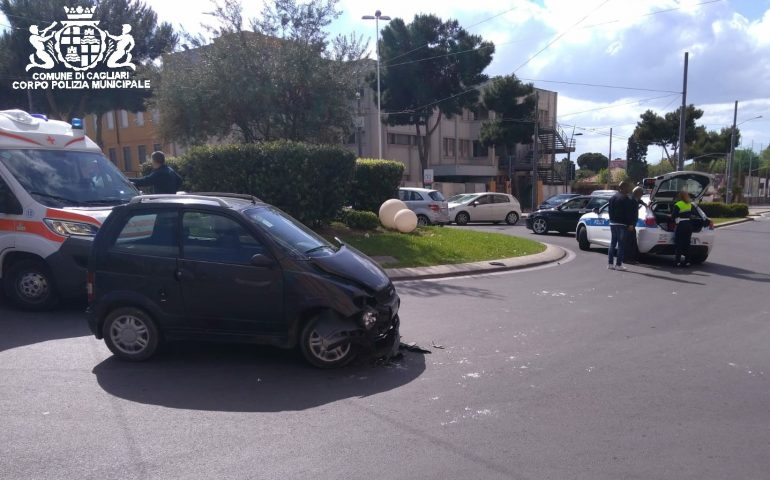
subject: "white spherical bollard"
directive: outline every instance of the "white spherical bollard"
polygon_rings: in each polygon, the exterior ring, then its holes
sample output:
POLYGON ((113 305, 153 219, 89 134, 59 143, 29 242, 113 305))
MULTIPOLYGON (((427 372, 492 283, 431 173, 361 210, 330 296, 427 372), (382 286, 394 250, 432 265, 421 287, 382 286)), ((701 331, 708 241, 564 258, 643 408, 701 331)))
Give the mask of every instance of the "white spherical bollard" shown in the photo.
POLYGON ((398 231, 402 233, 409 233, 415 230, 418 222, 416 214, 411 210, 407 209, 403 209, 395 214, 394 220, 395 226, 398 231))
POLYGON ((386 228, 395 229, 394 217, 400 210, 407 209, 406 205, 403 201, 396 199, 389 199, 382 204, 379 210, 379 218, 381 222, 386 228))

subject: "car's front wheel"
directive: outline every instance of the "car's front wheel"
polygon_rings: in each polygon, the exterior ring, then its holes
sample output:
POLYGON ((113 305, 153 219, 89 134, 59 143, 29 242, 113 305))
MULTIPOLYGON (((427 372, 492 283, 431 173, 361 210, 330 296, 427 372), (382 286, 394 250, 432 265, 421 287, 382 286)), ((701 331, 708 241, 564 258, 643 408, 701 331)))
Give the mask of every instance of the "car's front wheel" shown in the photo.
POLYGON ((417 216, 417 223, 418 227, 425 227, 431 225, 430 219, 425 215, 421 214, 417 216))
POLYGON ((577 237, 579 248, 584 251, 590 250, 590 242, 588 241, 586 228, 583 226, 579 226, 577 233, 577 237))
POLYGON ((515 212, 509 212, 507 215, 505 220, 508 225, 515 225, 519 220, 519 215, 515 212))
POLYGON ((122 359, 130 361, 143 361, 151 357, 157 350, 160 343, 160 334, 157 327, 149 315, 142 309, 128 307, 116 309, 109 313, 105 320, 102 333, 107 346, 114 355, 122 359))
POLYGON ((324 320, 324 316, 318 316, 310 321, 302 331, 300 339, 300 350, 307 361, 314 366, 320 368, 332 368, 341 367, 347 364, 355 358, 356 354, 354 347, 350 342, 343 343, 332 348, 327 348, 327 344, 330 339, 322 334, 322 330, 319 327, 324 320))
POLYGON ((532 222, 532 228, 534 233, 539 234, 545 234, 549 231, 548 223, 546 219, 541 217, 536 217, 532 222))
POLYGON ((54 307, 59 302, 52 273, 43 260, 25 259, 15 262, 3 275, 5 295, 17 306, 26 310, 37 311, 48 310, 54 307))
POLYGON ((470 220, 470 215, 466 212, 461 212, 457 214, 455 218, 455 222, 459 225, 467 225, 470 220))

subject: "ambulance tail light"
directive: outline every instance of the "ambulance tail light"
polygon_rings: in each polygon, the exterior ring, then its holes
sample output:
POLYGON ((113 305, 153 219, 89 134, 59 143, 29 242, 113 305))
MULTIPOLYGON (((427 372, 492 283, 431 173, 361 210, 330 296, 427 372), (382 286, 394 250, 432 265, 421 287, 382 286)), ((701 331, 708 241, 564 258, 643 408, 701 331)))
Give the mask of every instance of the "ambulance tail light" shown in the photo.
POLYGON ((95 281, 95 276, 93 272, 89 271, 87 273, 86 286, 87 296, 89 304, 92 303, 95 297, 94 293, 95 281))
POLYGON ((73 236, 95 236, 98 230, 98 227, 92 224, 87 223, 58 220, 46 218, 44 222, 49 229, 55 234, 66 237, 73 236))

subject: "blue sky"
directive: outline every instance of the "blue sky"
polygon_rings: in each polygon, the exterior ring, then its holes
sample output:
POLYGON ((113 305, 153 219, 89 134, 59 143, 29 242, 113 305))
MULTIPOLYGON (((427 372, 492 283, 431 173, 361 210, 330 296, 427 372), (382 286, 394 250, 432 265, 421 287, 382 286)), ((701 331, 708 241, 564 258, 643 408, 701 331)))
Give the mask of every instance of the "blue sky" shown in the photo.
MULTIPOLYGON (((521 78, 534 80, 536 86, 559 92, 559 122, 568 130, 584 133, 577 140, 577 152, 598 151, 607 154, 609 147, 609 127, 613 128, 613 157, 625 157, 625 145, 639 115, 648 108, 660 112, 675 110, 681 101, 680 95, 667 93, 681 91, 683 52, 690 51, 690 74, 688 100, 706 112, 701 122, 716 130, 732 123, 733 101, 739 100, 739 121, 763 115, 742 125, 743 146, 756 148, 770 144, 770 0, 439 0, 391 0, 387 2, 366 0, 340 0, 341 17, 332 25, 333 33, 365 35, 373 48, 374 23, 361 20, 361 15, 372 14, 379 8, 387 15, 408 20, 418 13, 432 13, 444 18, 455 18, 464 26, 496 44, 495 59, 486 72, 490 75, 515 73, 521 78), (545 81, 585 83, 649 89, 654 91, 593 87, 545 81), (527 60, 549 42, 566 31, 565 35, 533 59, 527 60)), ((177 1, 144 0, 158 12, 160 18, 194 33, 200 31, 201 22, 212 22, 204 13, 212 10, 210 0, 185 0, 183 10, 177 1)), ((245 12, 248 17, 258 16, 262 1, 245 1, 245 12)), ((651 150, 647 159, 654 162, 662 153, 651 150)))

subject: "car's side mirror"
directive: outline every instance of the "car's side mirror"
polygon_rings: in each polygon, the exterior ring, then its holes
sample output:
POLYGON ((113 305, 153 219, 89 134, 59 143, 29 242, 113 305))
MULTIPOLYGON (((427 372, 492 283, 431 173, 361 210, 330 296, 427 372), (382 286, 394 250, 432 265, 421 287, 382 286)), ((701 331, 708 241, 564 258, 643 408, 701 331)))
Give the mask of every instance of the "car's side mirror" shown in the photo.
POLYGON ((263 254, 257 254, 252 257, 250 262, 252 266, 263 268, 270 268, 274 266, 276 262, 271 258, 263 254))
POLYGON ((472 201, 470 205, 473 207, 474 207, 478 206, 478 202, 476 201, 473 202, 472 201))
POLYGON ((591 210, 596 214, 600 214, 600 209, 598 207, 591 210))

